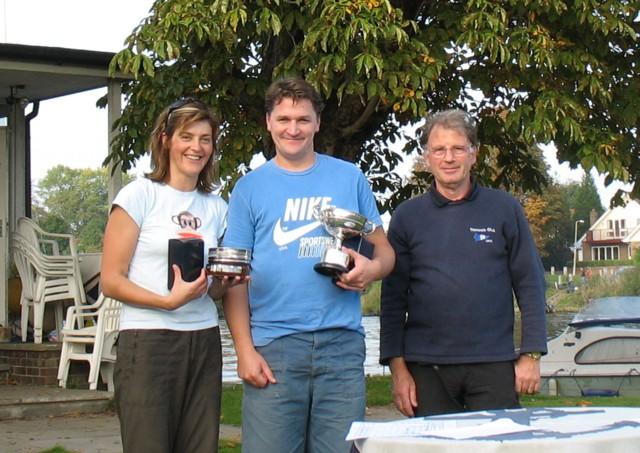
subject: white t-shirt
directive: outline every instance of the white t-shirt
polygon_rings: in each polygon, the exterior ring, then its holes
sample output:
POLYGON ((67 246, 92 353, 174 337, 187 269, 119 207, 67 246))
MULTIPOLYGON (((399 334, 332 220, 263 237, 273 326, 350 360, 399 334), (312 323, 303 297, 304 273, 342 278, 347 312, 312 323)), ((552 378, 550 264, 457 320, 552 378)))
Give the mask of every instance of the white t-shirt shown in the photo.
MULTIPOLYGON (((165 184, 156 183, 146 178, 141 178, 125 186, 118 194, 113 203, 126 211, 140 229, 137 245, 129 267, 129 279, 141 287, 165 296, 170 292, 167 287, 168 251, 168 240, 172 238, 201 238, 204 242, 205 262, 209 248, 216 247, 226 228, 227 204, 219 195, 201 193, 197 191, 181 192, 165 184)), ((124 301, 121 313, 120 329, 166 329, 184 331, 199 330, 216 326, 218 322, 217 308, 206 292, 201 298, 193 300, 173 311, 132 305, 124 301)))

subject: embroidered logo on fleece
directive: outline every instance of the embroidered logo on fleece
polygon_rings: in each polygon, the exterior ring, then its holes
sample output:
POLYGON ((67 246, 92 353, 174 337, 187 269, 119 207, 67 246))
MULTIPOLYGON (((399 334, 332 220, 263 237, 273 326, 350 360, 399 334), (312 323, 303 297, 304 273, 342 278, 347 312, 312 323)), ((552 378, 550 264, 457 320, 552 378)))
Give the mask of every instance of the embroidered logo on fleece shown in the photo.
POLYGON ((491 227, 487 227, 481 228, 470 227, 469 230, 473 234, 473 238, 474 242, 478 243, 482 242, 487 243, 493 243, 493 237, 495 233, 495 229, 491 227))

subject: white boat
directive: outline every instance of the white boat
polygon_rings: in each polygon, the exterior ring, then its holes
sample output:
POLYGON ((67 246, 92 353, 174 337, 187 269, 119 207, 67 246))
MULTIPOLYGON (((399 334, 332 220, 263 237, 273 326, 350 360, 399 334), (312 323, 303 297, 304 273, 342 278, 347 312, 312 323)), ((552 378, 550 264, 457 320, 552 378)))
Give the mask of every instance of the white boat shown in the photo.
POLYGON ((640 296, 598 298, 592 301, 576 315, 561 334, 548 342, 548 354, 541 358, 541 370, 542 380, 540 392, 544 394, 571 396, 640 396, 640 296))

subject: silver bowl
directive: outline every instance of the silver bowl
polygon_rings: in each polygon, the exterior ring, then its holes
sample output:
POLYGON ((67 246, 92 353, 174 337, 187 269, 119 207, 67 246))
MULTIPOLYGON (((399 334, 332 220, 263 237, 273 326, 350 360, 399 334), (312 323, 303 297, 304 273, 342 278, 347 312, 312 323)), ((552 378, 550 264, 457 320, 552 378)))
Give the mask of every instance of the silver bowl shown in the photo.
POLYGON ((231 277, 248 275, 250 271, 251 251, 246 249, 227 247, 217 247, 209 249, 208 256, 208 262, 206 268, 208 274, 213 276, 220 277, 229 276, 231 277))

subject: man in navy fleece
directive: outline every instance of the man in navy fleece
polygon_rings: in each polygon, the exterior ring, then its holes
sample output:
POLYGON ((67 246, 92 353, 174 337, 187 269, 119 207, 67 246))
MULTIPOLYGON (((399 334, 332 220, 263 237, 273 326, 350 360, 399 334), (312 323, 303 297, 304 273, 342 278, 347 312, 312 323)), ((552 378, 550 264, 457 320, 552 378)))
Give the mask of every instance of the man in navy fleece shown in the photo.
POLYGON ((426 167, 435 177, 428 193, 402 203, 392 215, 388 236, 396 254, 395 269, 382 283, 380 361, 392 369, 394 403, 407 416, 420 416, 474 410, 519 408, 519 394, 530 394, 539 391, 540 377, 539 358, 546 352, 545 291, 544 271, 523 211, 518 201, 504 191, 481 187, 470 174, 476 159, 478 147, 476 123, 462 110, 449 110, 430 115, 423 126, 421 139, 426 167), (521 313, 522 336, 519 350, 514 346, 514 294, 521 313))

